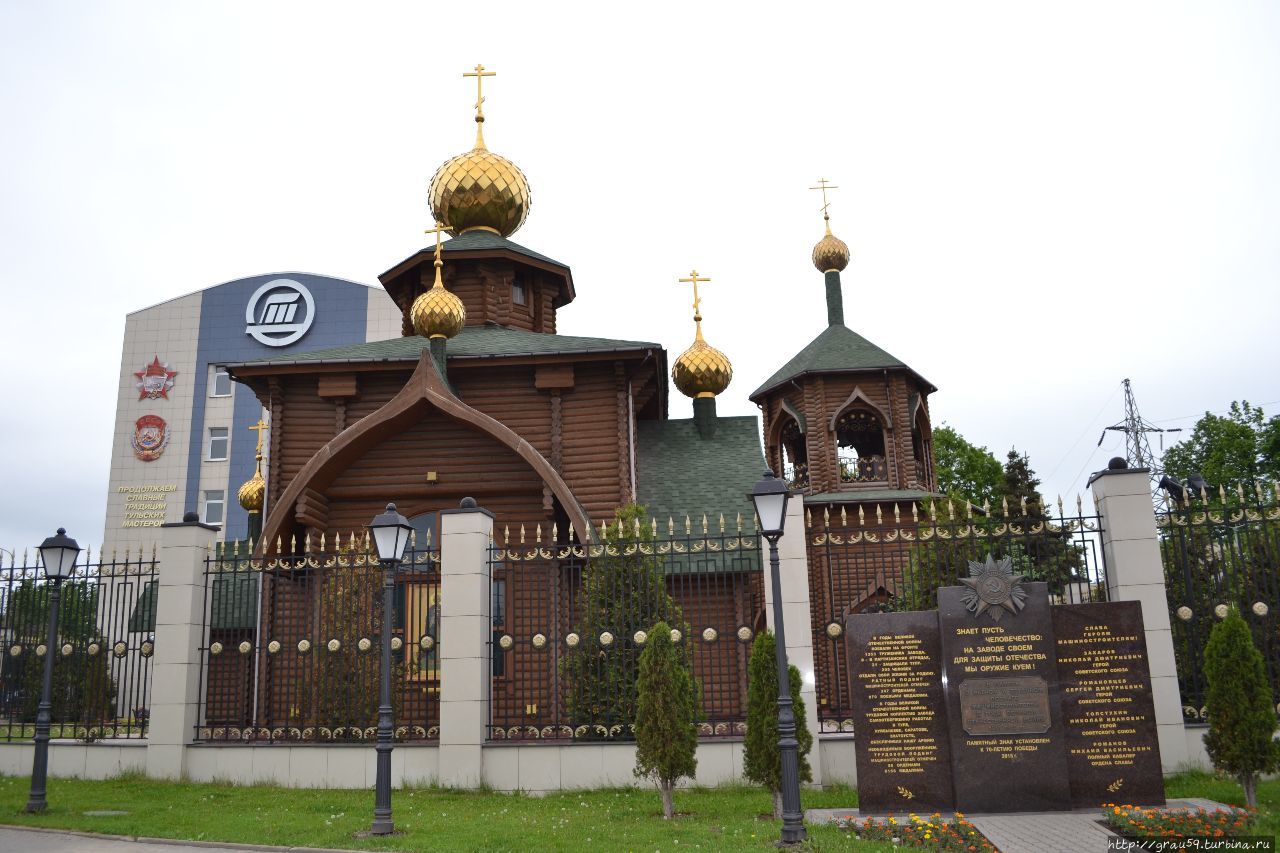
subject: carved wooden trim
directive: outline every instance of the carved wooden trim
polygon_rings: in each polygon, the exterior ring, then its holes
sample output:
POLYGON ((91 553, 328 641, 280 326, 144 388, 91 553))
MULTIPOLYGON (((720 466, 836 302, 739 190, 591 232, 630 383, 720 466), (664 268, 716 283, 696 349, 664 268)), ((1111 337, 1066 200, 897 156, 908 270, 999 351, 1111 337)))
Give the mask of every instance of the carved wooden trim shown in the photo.
POLYGON ((892 415, 883 407, 875 403, 861 390, 860 386, 855 386, 854 390, 840 406, 834 410, 828 422, 828 431, 834 432, 839 416, 854 403, 859 401, 874 409, 883 418, 886 430, 892 432, 894 428, 892 415))

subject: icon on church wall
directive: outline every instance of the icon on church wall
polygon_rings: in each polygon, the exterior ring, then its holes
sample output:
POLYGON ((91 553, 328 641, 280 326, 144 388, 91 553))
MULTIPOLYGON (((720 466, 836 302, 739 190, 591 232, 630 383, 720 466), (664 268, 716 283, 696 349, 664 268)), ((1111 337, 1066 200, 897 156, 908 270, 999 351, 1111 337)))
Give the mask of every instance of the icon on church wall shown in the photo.
POLYGON ((275 279, 264 284, 256 290, 247 303, 245 315, 246 326, 245 333, 264 345, 272 347, 281 347, 289 345, 301 339, 313 324, 316 312, 314 300, 309 290, 299 282, 288 279, 275 279))
POLYGON ((145 415, 136 420, 134 433, 131 442, 135 455, 140 461, 153 461, 161 456, 169 440, 169 434, 165 420, 155 415, 145 415))
POLYGON ((136 378, 135 386, 139 392, 139 400, 148 399, 168 399, 168 393, 174 386, 174 378, 178 372, 169 370, 167 363, 162 363, 156 354, 152 363, 145 365, 143 369, 133 374, 136 378))

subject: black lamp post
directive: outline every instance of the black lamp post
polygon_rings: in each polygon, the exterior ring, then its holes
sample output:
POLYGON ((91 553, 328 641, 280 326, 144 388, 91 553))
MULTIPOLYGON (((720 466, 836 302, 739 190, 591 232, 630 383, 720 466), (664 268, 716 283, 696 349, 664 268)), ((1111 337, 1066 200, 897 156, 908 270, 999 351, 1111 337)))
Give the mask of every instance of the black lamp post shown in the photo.
POLYGON ((46 788, 51 721, 51 686, 53 659, 57 642, 57 623, 61 584, 73 574, 75 561, 80 550, 76 542, 67 536, 64 528, 59 528, 56 535, 48 538, 38 547, 46 578, 49 582, 49 612, 41 697, 38 707, 35 730, 35 748, 30 795, 26 807, 26 812, 38 812, 47 809, 46 788))
POLYGON ((778 688, 778 699, 780 768, 783 817, 780 843, 785 846, 806 840, 806 832, 802 820, 798 767, 798 744, 790 688, 781 597, 780 569, 777 543, 783 531, 789 492, 785 483, 776 478, 772 470, 766 469, 763 477, 755 486, 750 496, 753 502, 761 533, 769 541, 778 688))
POLYGON ((391 754, 393 747, 394 727, 390 680, 392 667, 391 654, 394 586, 396 569, 403 557, 412 528, 407 519, 398 512, 394 503, 389 503, 385 511, 374 518, 368 527, 372 532, 379 560, 384 570, 382 606, 380 688, 376 750, 377 754, 374 815, 370 832, 374 835, 390 835, 394 829, 391 804, 391 754))

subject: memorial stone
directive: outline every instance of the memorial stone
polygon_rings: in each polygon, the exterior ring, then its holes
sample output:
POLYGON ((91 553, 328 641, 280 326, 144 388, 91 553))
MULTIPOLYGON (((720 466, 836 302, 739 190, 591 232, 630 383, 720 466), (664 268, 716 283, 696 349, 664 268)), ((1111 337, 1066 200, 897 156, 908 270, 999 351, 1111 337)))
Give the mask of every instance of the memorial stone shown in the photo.
POLYGON ((941 811, 954 808, 950 748, 942 686, 938 620, 933 611, 854 615, 846 620, 851 670, 852 700, 859 716, 854 730, 860 808, 865 812, 941 811))

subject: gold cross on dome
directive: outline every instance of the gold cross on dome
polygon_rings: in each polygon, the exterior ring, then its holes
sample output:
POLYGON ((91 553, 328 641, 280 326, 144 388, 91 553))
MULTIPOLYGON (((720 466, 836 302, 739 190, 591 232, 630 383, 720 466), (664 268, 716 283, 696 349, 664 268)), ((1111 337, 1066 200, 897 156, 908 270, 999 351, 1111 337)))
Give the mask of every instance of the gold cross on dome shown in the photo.
POLYGON ((828 189, 836 189, 840 187, 831 184, 825 177, 818 180, 819 186, 811 187, 810 190, 821 190, 823 198, 823 204, 821 209, 826 219, 828 215, 827 211, 829 204, 826 193, 828 189))
POLYGON ((257 439, 257 445, 256 452, 260 455, 262 450, 263 442, 263 432, 268 429, 268 425, 260 417, 255 425, 249 425, 248 429, 258 432, 257 439))
POLYGON ((424 234, 435 234, 436 238, 435 258, 439 261, 441 252, 441 234, 448 229, 442 222, 436 221, 433 228, 424 230, 424 234))
POLYGON ((482 94, 482 81, 484 77, 496 76, 496 72, 486 71, 482 64, 477 64, 473 72, 464 72, 463 77, 475 77, 477 80, 477 100, 475 105, 478 120, 483 120, 483 116, 482 105, 484 101, 482 94))
POLYGON ((710 278, 700 277, 696 270, 691 270, 690 277, 678 279, 682 283, 693 283, 694 298, 693 307, 695 312, 695 316, 700 313, 700 299, 698 289, 698 282, 709 282, 710 278))

